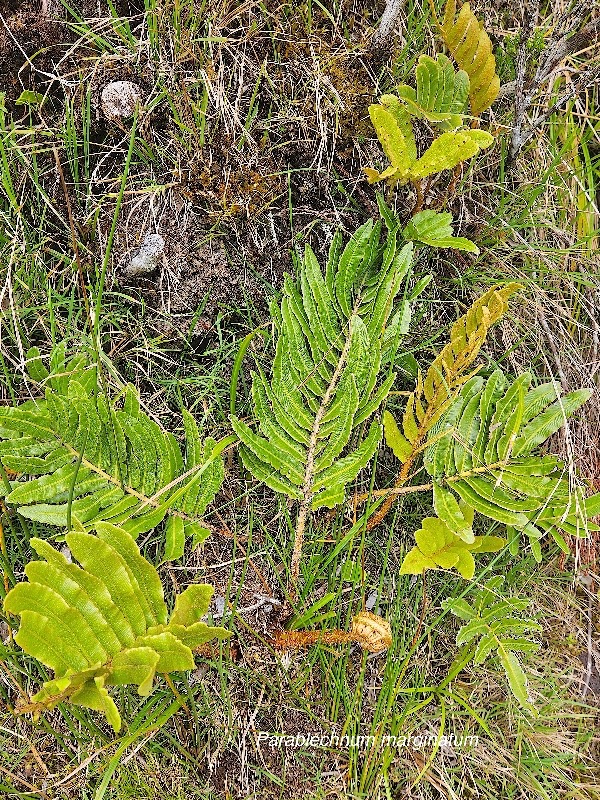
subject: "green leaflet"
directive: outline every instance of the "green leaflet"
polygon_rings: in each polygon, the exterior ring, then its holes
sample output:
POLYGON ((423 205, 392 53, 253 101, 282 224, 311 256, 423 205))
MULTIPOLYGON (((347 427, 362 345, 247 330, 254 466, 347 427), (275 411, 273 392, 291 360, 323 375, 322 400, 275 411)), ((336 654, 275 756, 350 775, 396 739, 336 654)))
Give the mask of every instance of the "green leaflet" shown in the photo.
POLYGON ((208 611, 213 592, 213 588, 209 585, 205 584, 192 584, 183 592, 177 596, 174 609, 171 615, 169 624, 180 625, 187 627, 192 625, 200 620, 208 611))
POLYGON ((184 520, 178 517, 171 516, 168 520, 165 529, 166 543, 164 561, 176 560, 182 557, 184 552, 186 535, 185 532, 185 525, 184 520))
POLYGON ((516 655, 511 649, 507 649, 503 644, 498 647, 498 656, 506 674, 511 691, 521 706, 525 708, 532 708, 527 691, 527 679, 524 671, 516 655))
POLYGON ((284 494, 294 499, 302 499, 302 493, 300 488, 292 483, 269 464, 263 461, 251 450, 247 447, 241 445, 239 451, 242 462, 244 466, 255 478, 264 483, 276 492, 284 494))
POLYGON ((453 494, 444 488, 438 483, 434 481, 433 488, 433 498, 434 508, 438 517, 447 525, 451 532, 468 544, 474 543, 475 538, 472 529, 472 524, 473 520, 472 515, 466 515, 453 494))
POLYGON ((117 707, 104 685, 105 679, 105 675, 99 675, 90 679, 74 691, 70 698, 71 702, 75 705, 86 707, 104 714, 115 731, 120 730, 121 720, 117 707))
POLYGON ((541 631, 541 626, 533 619, 523 617, 523 613, 531 601, 518 598, 510 598, 496 599, 495 594, 502 584, 503 577, 497 576, 486 583, 484 587, 474 592, 472 601, 450 599, 442 601, 442 607, 466 622, 457 633, 457 642, 459 646, 478 640, 477 646, 472 652, 471 658, 475 664, 481 664, 495 652, 504 671, 511 691, 521 706, 533 714, 537 713, 528 698, 526 674, 514 652, 532 652, 539 648, 539 644, 523 635, 541 631))
POLYGON ((303 482, 302 462, 298 459, 278 447, 273 440, 255 434, 250 427, 233 415, 231 421, 233 429, 241 441, 255 456, 260 462, 264 463, 296 485, 301 486, 303 482))
MULTIPOLYGON (((139 399, 132 385, 125 388, 122 408, 117 407, 119 398, 112 399, 97 391, 94 367, 89 367, 84 353, 66 363, 65 349, 62 345, 51 355, 51 369, 46 375, 35 350, 30 355, 30 366, 46 387, 45 396, 15 408, 0 407, 0 459, 5 466, 18 472, 19 480, 12 482, 10 493, 2 485, 0 494, 26 518, 65 528, 69 519, 76 519, 89 529, 102 520, 114 522, 136 536, 155 527, 174 510, 185 523, 183 533, 187 537, 190 523, 198 523, 222 484, 224 469, 219 445, 210 439, 202 440, 195 419, 186 411, 182 412, 187 447, 183 454, 173 434, 166 433, 140 409, 139 399)), ((169 559, 182 552, 180 523, 169 523, 169 559)))
POLYGON ((438 212, 431 210, 425 210, 416 214, 404 228, 403 235, 406 240, 419 242, 432 247, 451 248, 479 254, 479 249, 473 242, 466 238, 453 236, 452 215, 448 212, 438 212))
POLYGON ((370 184, 385 179, 393 180, 401 184, 407 182, 410 176, 411 167, 416 159, 416 148, 414 142, 414 136, 408 113, 402 110, 399 103, 396 115, 383 104, 379 105, 369 105, 369 114, 379 140, 391 166, 381 174, 374 170, 370 169, 365 170, 370 184))
POLYGON ((472 542, 466 542, 452 531, 444 521, 436 517, 429 517, 422 520, 422 528, 415 533, 417 545, 410 550, 405 557, 401 566, 400 574, 421 574, 424 570, 441 568, 446 569, 456 568, 463 578, 470 580, 475 575, 475 563, 472 553, 496 552, 506 544, 506 540, 500 537, 487 536, 481 537, 472 536, 472 542))
POLYGON ((136 543, 127 532, 113 525, 98 523, 96 535, 80 531, 66 534, 66 542, 75 559, 82 565, 68 563, 62 554, 41 539, 32 539, 31 544, 45 560, 32 562, 26 566, 27 581, 16 585, 5 597, 4 610, 20 616, 21 621, 15 640, 20 647, 55 672, 55 678, 47 682, 33 698, 34 710, 50 709, 64 700, 102 712, 117 732, 121 724, 118 709, 106 689, 107 685, 135 684, 141 696, 150 693, 155 673, 193 669, 194 661, 191 648, 211 639, 230 636, 226 629, 208 626, 199 620, 208 610, 212 588, 205 585, 193 585, 177 596, 169 622, 161 584, 155 569, 142 556, 136 543))
POLYGON ((280 307, 272 312, 276 331, 272 376, 269 381, 260 369, 252 372, 252 422, 231 416, 231 424, 240 441, 240 458, 250 473, 276 491, 304 502, 307 508, 331 507, 344 501, 346 487, 375 454, 381 434, 381 427, 373 421, 361 441, 351 444, 359 426, 373 415, 384 402, 396 376, 388 371, 383 381, 380 375, 384 353, 397 348, 401 337, 406 333, 410 317, 409 300, 403 302, 402 316, 394 319, 394 304, 410 273, 413 245, 400 243, 395 230, 382 242, 380 223, 367 222, 356 231, 344 248, 339 234, 334 239, 324 274, 312 250, 307 247, 303 260, 299 260, 297 280, 286 275, 280 307))
POLYGON ((449 131, 441 134, 415 163, 411 169, 411 178, 420 179, 447 169, 452 169, 459 164, 470 159, 478 154, 480 150, 490 147, 494 141, 493 136, 485 131, 473 129, 457 131, 449 131))
POLYGON ((534 416, 520 431, 515 441, 514 452, 515 456, 530 453, 533 449, 541 444, 562 427, 575 411, 589 399, 594 391, 590 389, 581 389, 565 395, 541 412, 534 416))
POLYGON ((403 463, 412 451, 412 447, 410 443, 402 434, 392 414, 386 410, 383 417, 383 422, 385 439, 387 446, 391 448, 395 456, 403 463))
POLYGON ((380 440, 382 431, 381 427, 376 421, 372 421, 367 435, 361 444, 352 452, 321 472, 313 484, 313 493, 327 487, 343 486, 355 479, 358 474, 366 465, 375 453, 380 440))
POLYGON ((119 685, 134 684, 138 686, 138 693, 142 696, 150 694, 156 670, 160 657, 159 653, 151 647, 141 646, 135 646, 119 652, 113 657, 112 666, 108 678, 108 682, 113 685, 119 685))

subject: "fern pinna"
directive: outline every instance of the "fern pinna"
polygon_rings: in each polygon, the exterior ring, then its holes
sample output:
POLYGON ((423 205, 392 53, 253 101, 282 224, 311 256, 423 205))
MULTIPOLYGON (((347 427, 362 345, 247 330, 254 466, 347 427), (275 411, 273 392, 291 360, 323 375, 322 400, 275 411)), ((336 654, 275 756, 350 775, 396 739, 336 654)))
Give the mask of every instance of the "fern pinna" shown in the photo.
POLYGON ((294 583, 298 578, 303 537, 309 510, 343 503, 346 487, 369 461, 378 447, 382 426, 372 420, 362 441, 348 450, 353 432, 373 415, 386 397, 396 377, 390 368, 401 336, 407 332, 410 316, 410 300, 405 295, 394 314, 394 302, 410 269, 413 245, 409 243, 397 249, 397 227, 381 243, 381 225, 368 222, 357 231, 343 250, 339 232, 333 239, 324 275, 310 246, 299 266, 298 282, 286 275, 281 305, 272 309, 276 330, 275 356, 270 380, 259 367, 252 375, 252 410, 258 429, 234 416, 231 423, 240 439, 240 455, 247 470, 270 487, 300 502, 291 572, 294 583), (387 366, 387 377, 379 384, 379 372, 387 366))
POLYGON ((104 713, 115 731, 120 730, 121 720, 117 706, 108 691, 107 686, 137 685, 140 696, 149 695, 156 674, 194 669, 193 650, 213 639, 224 639, 231 634, 223 628, 209 626, 200 620, 207 612, 213 589, 209 585, 193 584, 176 596, 173 611, 168 614, 158 573, 141 554, 133 538, 123 529, 107 523, 96 523, 96 535, 81 531, 69 532, 65 538, 71 554, 81 566, 71 562, 46 541, 34 538, 29 543, 43 560, 31 561, 25 568, 28 581, 17 584, 6 596, 3 610, 20 616, 20 627, 14 638, 18 645, 56 673, 19 711, 37 714, 65 701, 104 713))
POLYGON ((184 410, 183 420, 186 437, 185 458, 174 435, 164 431, 141 410, 137 393, 131 385, 123 392, 122 407, 97 388, 97 370, 80 354, 67 363, 64 359, 64 348, 58 347, 52 355, 50 372, 45 368, 37 351, 33 350, 28 354, 32 377, 46 385, 44 398, 26 401, 17 407, 0 407, 0 463, 20 477, 0 487, 0 496, 26 518, 47 524, 70 528, 75 521, 89 528, 103 519, 119 525, 134 537, 155 527, 168 515, 166 558, 177 558, 182 555, 186 536, 191 536, 195 545, 210 533, 201 517, 221 486, 224 469, 220 453, 229 440, 217 444, 212 438, 202 441, 195 419, 184 410))

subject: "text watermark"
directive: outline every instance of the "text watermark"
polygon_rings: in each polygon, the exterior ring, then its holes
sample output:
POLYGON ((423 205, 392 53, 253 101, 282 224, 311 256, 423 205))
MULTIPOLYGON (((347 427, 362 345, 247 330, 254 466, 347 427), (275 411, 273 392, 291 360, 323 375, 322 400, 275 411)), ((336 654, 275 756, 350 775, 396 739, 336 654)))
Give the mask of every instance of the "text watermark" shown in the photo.
POLYGON ((346 749, 355 748, 361 750, 383 749, 387 748, 398 749, 402 748, 421 749, 428 747, 453 748, 465 747, 476 748, 479 744, 479 736, 463 734, 459 735, 452 733, 445 735, 427 732, 408 735, 385 735, 377 736, 369 734, 361 735, 315 734, 305 733, 287 734, 263 731, 257 731, 257 743, 273 748, 289 747, 294 748, 315 748, 346 749))

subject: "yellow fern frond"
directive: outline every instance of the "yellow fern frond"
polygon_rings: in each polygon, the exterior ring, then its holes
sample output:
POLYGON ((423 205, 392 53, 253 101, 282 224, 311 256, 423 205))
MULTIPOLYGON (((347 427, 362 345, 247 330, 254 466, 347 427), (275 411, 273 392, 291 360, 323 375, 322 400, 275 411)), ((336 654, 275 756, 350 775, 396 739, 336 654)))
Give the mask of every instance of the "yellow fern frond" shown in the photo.
POLYGON ((501 288, 493 287, 476 300, 466 313, 453 324, 450 334, 450 340, 430 365, 424 380, 419 379, 416 391, 410 396, 407 411, 412 407, 426 409, 422 419, 412 420, 417 428, 420 440, 432 428, 455 396, 456 392, 471 376, 469 370, 477 357, 491 327, 505 314, 508 307, 508 298, 520 288, 519 284, 511 283, 501 288))
POLYGON ((500 80, 496 72, 496 62, 492 50, 492 43, 487 33, 472 11, 468 2, 463 4, 458 14, 456 0, 447 0, 442 21, 438 22, 443 40, 459 67, 468 74, 470 82, 469 96, 472 114, 476 117, 492 105, 499 93, 500 80))

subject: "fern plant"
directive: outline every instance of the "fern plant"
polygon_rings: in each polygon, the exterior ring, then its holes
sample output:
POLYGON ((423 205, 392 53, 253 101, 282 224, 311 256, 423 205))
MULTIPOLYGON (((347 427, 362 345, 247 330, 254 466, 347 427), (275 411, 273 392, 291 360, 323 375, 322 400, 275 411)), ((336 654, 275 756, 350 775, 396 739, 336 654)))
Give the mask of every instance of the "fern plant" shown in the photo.
POLYGON ((530 653, 539 649, 539 643, 531 639, 531 635, 542 630, 536 620, 522 616, 530 604, 530 599, 515 597, 503 597, 501 591, 504 580, 503 576, 493 576, 482 588, 475 591, 471 603, 463 598, 450 598, 442 601, 442 607, 466 623, 457 631, 456 644, 461 648, 455 662, 462 668, 472 661, 476 665, 482 665, 492 654, 496 654, 505 672, 510 689, 521 706, 534 714, 535 710, 528 696, 526 675, 516 653, 530 653))
POLYGON ((119 711, 107 687, 134 684, 141 696, 150 694, 156 674, 194 669, 193 650, 213 639, 224 639, 231 634, 223 628, 209 626, 200 619, 207 613, 212 591, 209 585, 193 584, 176 596, 173 611, 168 614, 159 577, 155 569, 142 555, 131 535, 121 528, 102 522, 95 525, 96 535, 82 531, 67 533, 66 542, 72 555, 81 566, 71 562, 46 541, 34 538, 29 543, 42 559, 30 562, 25 569, 28 581, 17 584, 5 597, 4 611, 20 616, 20 626, 14 638, 20 647, 55 673, 20 711, 38 714, 64 701, 102 712, 117 733, 122 725, 119 711))
POLYGON ((456 72, 449 58, 442 53, 433 58, 424 54, 420 56, 415 70, 416 88, 404 84, 397 87, 396 94, 385 94, 380 99, 380 103, 369 106, 369 113, 378 138, 390 164, 382 173, 370 167, 365 169, 369 184, 384 181, 391 187, 413 183, 418 193, 417 212, 422 205, 418 184, 422 179, 446 170, 454 169, 494 142, 490 133, 478 129, 480 115, 491 106, 499 93, 500 83, 489 37, 466 2, 456 16, 456 0, 448 0, 442 22, 438 20, 433 1, 429 1, 444 42, 459 68, 456 72), (425 120, 441 132, 419 158, 412 123, 412 117, 425 120), (467 98, 470 104, 470 114, 474 124, 468 129, 464 129, 467 98))
POLYGON ((472 579, 475 573, 475 562, 473 554, 497 552, 507 543, 505 538, 493 536, 475 536, 470 533, 474 515, 473 509, 465 504, 459 506, 463 527, 459 529, 463 535, 459 535, 440 517, 429 517, 422 520, 421 529, 415 533, 416 545, 405 557, 401 566, 400 574, 420 574, 427 569, 447 569, 456 568, 462 577, 468 580, 472 579))
POLYGON ((352 435, 372 417, 387 396, 396 376, 390 369, 401 337, 408 330, 411 298, 405 295, 394 314, 394 301, 411 269, 412 243, 397 248, 398 231, 395 227, 383 244, 381 240, 381 225, 370 222, 360 227, 343 250, 340 233, 334 237, 324 275, 311 248, 307 247, 296 282, 287 274, 280 306, 271 307, 276 329, 275 355, 270 380, 258 369, 252 373, 252 413, 258 428, 234 416, 231 423, 240 440, 240 455, 248 471, 271 488, 300 502, 291 567, 292 583, 298 582, 304 533, 309 512, 324 506, 330 508, 343 502, 347 485, 364 468, 377 449, 382 429, 376 420, 371 421, 362 442, 351 445, 352 435), (379 385, 379 374, 386 367, 388 375, 379 385))
MULTIPOLYGON (((562 534, 583 535, 600 528, 591 520, 600 510, 600 493, 586 498, 584 486, 573 486, 565 465, 553 456, 537 454, 538 448, 568 420, 590 396, 591 390, 579 389, 563 396, 554 381, 531 388, 532 374, 525 373, 511 383, 499 368, 484 378, 469 371, 491 325, 504 311, 506 299, 515 287, 490 290, 452 328, 450 341, 431 365, 424 380, 419 376, 416 390, 409 396, 401 427, 388 411, 384 418, 386 441, 402 464, 396 488, 404 487, 417 459, 422 453, 424 470, 432 477, 431 487, 436 517, 424 519, 422 529, 416 533, 417 545, 406 555, 400 571, 417 575, 427 569, 456 568, 466 579, 474 576, 473 554, 499 550, 507 541, 500 537, 475 537, 473 530, 474 512, 507 527, 513 553, 520 534, 528 536, 536 559, 541 559, 540 538, 548 533, 565 552, 570 552, 562 534)), ((392 493, 373 520, 379 523, 395 498, 392 493)))
POLYGON ((396 424, 391 415, 387 415, 386 438, 402 465, 393 490, 370 520, 369 527, 373 528, 381 522, 390 510, 397 496, 393 491, 402 489, 408 481, 413 467, 428 443, 428 435, 456 398, 464 385, 472 376, 471 369, 485 340, 490 327, 502 317, 508 308, 508 298, 519 288, 518 284, 511 283, 503 287, 493 287, 476 300, 467 312, 454 323, 450 331, 450 340, 430 365, 424 378, 419 372, 416 388, 408 397, 401 427, 396 424))
POLYGON ((103 519, 119 526, 135 537, 159 525, 166 516, 166 557, 170 559, 182 556, 186 536, 192 537, 194 546, 205 539, 209 531, 201 517, 221 486, 224 471, 221 452, 234 437, 218 442, 208 438, 203 441, 194 418, 184 410, 183 421, 186 437, 185 458, 174 435, 164 431, 141 410, 138 396, 133 386, 126 386, 119 409, 119 398, 111 398, 97 388, 96 366, 89 364, 82 354, 66 362, 63 345, 56 348, 51 357, 50 371, 45 368, 37 350, 28 351, 28 363, 32 377, 46 386, 44 399, 29 400, 16 407, 0 407, 0 464, 19 477, 0 486, 0 496, 26 518, 47 524, 70 528, 75 521, 90 528, 103 519))

